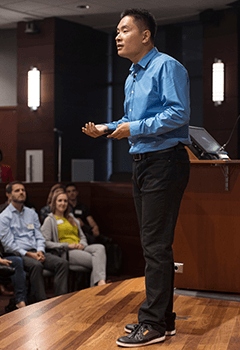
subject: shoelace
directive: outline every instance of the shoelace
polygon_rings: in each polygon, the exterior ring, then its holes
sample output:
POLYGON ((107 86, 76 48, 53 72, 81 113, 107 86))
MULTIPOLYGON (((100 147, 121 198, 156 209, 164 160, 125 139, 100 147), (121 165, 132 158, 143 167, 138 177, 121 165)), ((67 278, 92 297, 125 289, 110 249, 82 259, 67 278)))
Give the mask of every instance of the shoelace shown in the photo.
MULTIPOLYGON (((128 336, 130 338, 134 338, 136 335, 141 329, 141 327, 144 331, 144 328, 148 328, 148 327, 147 325, 143 325, 141 322, 136 328, 135 330, 131 332, 128 336)), ((143 330, 142 333, 143 335, 143 330)))

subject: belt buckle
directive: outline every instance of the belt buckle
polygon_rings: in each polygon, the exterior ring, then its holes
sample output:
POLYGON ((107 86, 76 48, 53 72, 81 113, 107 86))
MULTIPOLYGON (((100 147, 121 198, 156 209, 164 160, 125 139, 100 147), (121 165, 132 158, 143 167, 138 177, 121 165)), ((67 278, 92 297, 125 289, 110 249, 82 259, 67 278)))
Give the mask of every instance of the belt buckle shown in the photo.
POLYGON ((141 154, 134 154, 133 157, 134 161, 140 161, 142 159, 141 154))

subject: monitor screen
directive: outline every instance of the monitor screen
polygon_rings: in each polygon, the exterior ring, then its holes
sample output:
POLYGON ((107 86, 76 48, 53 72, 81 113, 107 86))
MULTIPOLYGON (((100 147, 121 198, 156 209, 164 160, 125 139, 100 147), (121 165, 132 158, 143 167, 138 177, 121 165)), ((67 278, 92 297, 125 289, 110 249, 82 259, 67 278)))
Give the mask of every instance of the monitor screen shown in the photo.
POLYGON ((221 146, 220 145, 205 129, 201 127, 189 126, 189 132, 192 139, 207 153, 215 153, 219 152, 221 146))

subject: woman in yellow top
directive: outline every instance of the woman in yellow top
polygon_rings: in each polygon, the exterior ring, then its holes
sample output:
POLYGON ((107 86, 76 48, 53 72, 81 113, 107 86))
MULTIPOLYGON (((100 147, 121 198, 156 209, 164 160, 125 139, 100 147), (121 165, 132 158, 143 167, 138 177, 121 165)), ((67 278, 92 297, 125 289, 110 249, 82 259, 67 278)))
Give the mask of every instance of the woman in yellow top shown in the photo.
POLYGON ((52 197, 51 209, 52 211, 45 220, 41 228, 41 231, 46 241, 46 247, 50 249, 57 249, 62 253, 62 257, 66 257, 66 253, 68 250, 69 262, 70 265, 80 265, 88 268, 92 270, 91 275, 90 286, 106 284, 106 258, 105 247, 100 244, 96 244, 88 245, 86 238, 81 228, 78 220, 70 212, 67 195, 63 190, 58 192, 52 197))

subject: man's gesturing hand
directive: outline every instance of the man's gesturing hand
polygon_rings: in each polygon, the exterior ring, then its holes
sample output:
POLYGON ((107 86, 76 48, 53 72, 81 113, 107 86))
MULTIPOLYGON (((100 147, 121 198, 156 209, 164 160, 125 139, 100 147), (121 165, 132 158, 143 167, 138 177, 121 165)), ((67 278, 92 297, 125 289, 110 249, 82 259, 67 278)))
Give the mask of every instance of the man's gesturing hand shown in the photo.
POLYGON ((90 122, 85 124, 85 127, 82 127, 82 132, 91 137, 96 138, 104 134, 106 129, 109 129, 104 125, 95 125, 94 123, 90 122))

